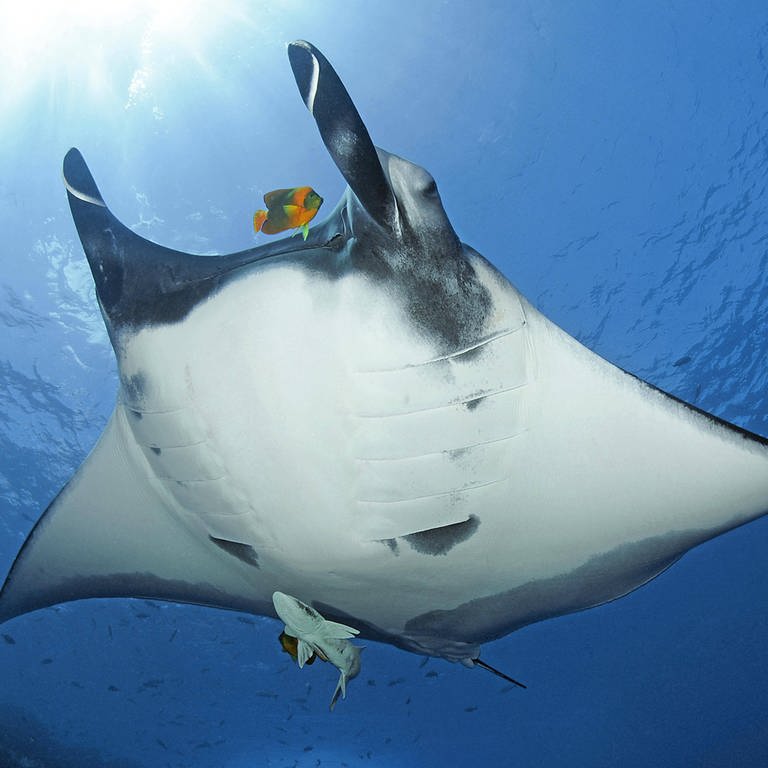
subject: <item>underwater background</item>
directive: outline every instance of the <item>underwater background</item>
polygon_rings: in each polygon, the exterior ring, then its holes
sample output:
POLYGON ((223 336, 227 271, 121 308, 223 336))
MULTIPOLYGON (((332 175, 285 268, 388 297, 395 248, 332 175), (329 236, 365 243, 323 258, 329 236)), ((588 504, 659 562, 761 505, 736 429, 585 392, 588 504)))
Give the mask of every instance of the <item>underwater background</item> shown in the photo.
MULTIPOLYGON (((768 437, 768 7, 764 0, 730 2, 466 2, 429 0, 377 3, 339 1, 42 3, 0 2, 0 579, 35 521, 91 448, 113 407, 117 383, 113 358, 61 180, 61 159, 72 145, 82 150, 113 213, 148 239, 196 254, 242 250, 268 239, 252 234, 251 217, 266 190, 311 184, 325 199, 328 214, 345 187, 297 93, 284 46, 304 37, 322 49, 345 83, 377 145, 426 167, 437 180, 443 202, 459 236, 496 264, 539 309, 603 357, 699 407, 768 437)), ((258 766, 768 766, 768 518, 700 546, 642 590, 600 608, 534 625, 484 647, 483 658, 529 685, 524 691, 482 672, 368 643, 361 674, 331 715, 327 706, 337 672, 327 664, 299 670, 277 645, 278 621, 211 609, 135 600, 90 600, 39 611, 0 626, 0 766, 227 768, 258 766)))

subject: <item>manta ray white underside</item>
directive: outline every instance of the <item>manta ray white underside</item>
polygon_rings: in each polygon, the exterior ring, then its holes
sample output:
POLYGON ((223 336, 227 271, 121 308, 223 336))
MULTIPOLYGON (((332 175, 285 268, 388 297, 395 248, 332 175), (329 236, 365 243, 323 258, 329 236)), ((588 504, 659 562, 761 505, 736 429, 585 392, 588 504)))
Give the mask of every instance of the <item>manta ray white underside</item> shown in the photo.
POLYGON ((283 592, 369 637, 420 653, 472 661, 484 643, 532 622, 582 609, 619 597, 652 578, 692 547, 768 511, 768 451, 765 440, 675 400, 591 353, 534 309, 489 262, 457 239, 427 171, 375 147, 335 71, 314 47, 299 41, 288 48, 299 89, 349 187, 329 219, 313 228, 306 242, 290 238, 226 257, 190 256, 150 243, 121 225, 110 212, 77 150, 68 153, 64 169, 69 199, 119 365, 121 385, 114 413, 95 449, 37 524, 21 551, 0 595, 1 620, 58 602, 96 596, 136 596, 199 603, 275 616, 272 593, 283 592))

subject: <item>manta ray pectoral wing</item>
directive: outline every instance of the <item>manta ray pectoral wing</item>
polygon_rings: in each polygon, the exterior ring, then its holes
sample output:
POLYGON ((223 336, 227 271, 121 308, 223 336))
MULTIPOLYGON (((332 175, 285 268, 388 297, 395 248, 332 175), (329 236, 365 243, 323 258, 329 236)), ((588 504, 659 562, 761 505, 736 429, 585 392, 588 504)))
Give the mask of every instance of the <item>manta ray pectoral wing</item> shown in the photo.
POLYGON ((203 531, 194 531, 182 523, 146 473, 144 457, 124 429, 126 418, 119 405, 93 451, 35 526, 16 559, 0 595, 0 621, 52 604, 91 597, 142 597, 201 604, 270 614, 270 603, 259 600, 255 585, 247 580, 259 572, 222 552, 203 531))
POLYGON ((301 96, 316 122, 324 143, 337 166, 357 198, 371 217, 381 226, 390 229, 396 226, 397 210, 394 196, 370 136, 349 94, 334 69, 320 51, 308 42, 299 40, 291 43, 288 47, 289 59, 301 96))

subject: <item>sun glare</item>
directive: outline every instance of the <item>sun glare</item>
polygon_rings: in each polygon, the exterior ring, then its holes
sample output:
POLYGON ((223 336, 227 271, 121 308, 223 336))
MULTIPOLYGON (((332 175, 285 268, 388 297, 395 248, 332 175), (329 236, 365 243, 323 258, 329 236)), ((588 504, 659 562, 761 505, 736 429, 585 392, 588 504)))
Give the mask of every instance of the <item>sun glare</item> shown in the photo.
POLYGON ((147 85, 150 59, 154 46, 170 47, 204 66, 204 44, 220 26, 238 15, 235 3, 220 2, 215 4, 198 0, 69 0, 65 3, 52 0, 0 0, 0 106, 6 116, 45 90, 50 100, 61 97, 62 92, 84 96, 120 98, 128 106, 139 97, 147 85))

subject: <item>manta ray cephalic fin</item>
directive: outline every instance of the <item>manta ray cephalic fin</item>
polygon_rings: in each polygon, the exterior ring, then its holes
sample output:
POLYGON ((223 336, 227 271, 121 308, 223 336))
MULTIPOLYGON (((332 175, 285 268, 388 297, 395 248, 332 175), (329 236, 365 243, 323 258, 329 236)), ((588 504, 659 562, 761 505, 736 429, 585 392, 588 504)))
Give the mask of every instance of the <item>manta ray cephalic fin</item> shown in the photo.
POLYGON ((381 226, 391 230, 397 224, 397 209, 395 198, 367 129, 346 89, 334 69, 319 50, 306 41, 298 40, 289 44, 288 51, 290 63, 303 100, 316 122, 325 146, 353 192, 368 213, 381 226))

